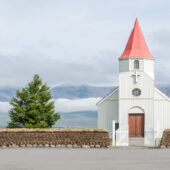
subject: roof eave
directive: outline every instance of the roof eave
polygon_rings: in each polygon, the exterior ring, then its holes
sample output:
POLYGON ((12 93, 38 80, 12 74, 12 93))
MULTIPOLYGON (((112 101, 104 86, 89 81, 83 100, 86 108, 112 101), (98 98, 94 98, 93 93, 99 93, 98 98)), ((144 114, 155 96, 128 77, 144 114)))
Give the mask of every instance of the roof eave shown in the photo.
POLYGON ((154 57, 150 58, 152 57, 138 57, 130 56, 128 57, 119 57, 119 60, 123 60, 132 59, 144 59, 151 60, 155 60, 155 58, 154 57))
POLYGON ((95 104, 98 106, 102 103, 109 97, 119 89, 119 87, 117 87, 105 96, 98 102, 95 104))

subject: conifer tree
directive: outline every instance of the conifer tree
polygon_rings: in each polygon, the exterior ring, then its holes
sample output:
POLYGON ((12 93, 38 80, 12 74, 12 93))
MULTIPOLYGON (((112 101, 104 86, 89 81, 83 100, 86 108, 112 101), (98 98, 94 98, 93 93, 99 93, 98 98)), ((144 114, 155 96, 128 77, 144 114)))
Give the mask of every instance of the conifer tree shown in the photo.
POLYGON ((12 97, 10 104, 12 105, 12 109, 9 111, 9 115, 11 120, 8 124, 7 128, 51 128, 61 116, 57 113, 55 113, 55 110, 54 101, 51 101, 52 98, 50 93, 49 88, 46 83, 44 84, 43 84, 41 79, 40 79, 39 75, 35 74, 32 82, 28 83, 28 85, 20 91, 21 90, 16 90, 16 97, 12 97))

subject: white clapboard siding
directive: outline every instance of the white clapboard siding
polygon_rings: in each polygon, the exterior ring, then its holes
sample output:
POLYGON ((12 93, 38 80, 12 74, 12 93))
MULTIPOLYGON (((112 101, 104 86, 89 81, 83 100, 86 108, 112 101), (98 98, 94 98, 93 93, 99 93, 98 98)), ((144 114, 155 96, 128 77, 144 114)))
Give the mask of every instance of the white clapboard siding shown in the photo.
POLYGON ((103 129, 107 129, 109 132, 110 136, 112 136, 112 121, 115 120, 115 122, 118 122, 118 98, 119 92, 118 88, 112 92, 108 95, 101 101, 97 104, 98 108, 98 128, 103 129))
POLYGON ((170 98, 168 97, 159 90, 160 89, 155 88, 154 99, 155 100, 154 105, 154 113, 155 119, 154 123, 155 127, 155 131, 158 133, 155 134, 155 138, 161 138, 164 130, 166 129, 170 129, 170 98))

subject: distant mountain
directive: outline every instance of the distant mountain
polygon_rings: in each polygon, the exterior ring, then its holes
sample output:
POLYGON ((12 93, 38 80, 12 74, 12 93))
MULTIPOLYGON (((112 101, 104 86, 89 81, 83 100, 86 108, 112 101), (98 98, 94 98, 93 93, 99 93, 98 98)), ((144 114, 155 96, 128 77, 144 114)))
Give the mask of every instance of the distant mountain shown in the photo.
POLYGON ((94 87, 86 85, 84 86, 57 86, 53 88, 50 90, 53 98, 55 99, 60 98, 74 99, 81 98, 98 97, 103 97, 115 88, 116 87, 94 87))
POLYGON ((4 101, 2 102, 6 101, 10 101, 10 100, 12 97, 13 96, 16 94, 16 90, 19 88, 13 87, 0 87, 0 101, 4 101))
MULTIPOLYGON (((59 98, 76 99, 81 98, 98 97, 102 97, 106 95, 116 87, 94 87, 86 85, 84 86, 57 86, 53 88, 50 90, 53 98, 55 99, 59 98)), ((56 124, 53 128, 97 128, 97 111, 76 111, 78 112, 59 113, 61 114, 61 118, 56 124)), ((4 87, 0 87, 0 101, 6 101, 8 102, 11 98, 11 97, 15 95, 16 91, 17 88, 12 88, 8 87, 2 88, 4 87)), ((4 128, 9 120, 9 117, 7 113, 0 113, 0 128, 4 128)), ((170 85, 164 86, 158 85, 157 87, 163 92, 167 95, 170 96, 170 85)))
MULTIPOLYGON (((115 89, 115 86, 111 87, 99 87, 84 85, 80 86, 57 86, 53 88, 50 89, 53 98, 56 99, 60 98, 75 99, 81 98, 98 97, 103 97, 108 94, 108 93, 114 89, 115 89)), ((0 101, 10 101, 11 97, 15 95, 17 88, 11 87, 0 87, 0 101)), ((162 86, 163 85, 158 85, 157 87, 168 96, 170 97, 170 85, 162 86)))
MULTIPOLYGON (((116 88, 115 86, 111 87, 99 87, 91 86, 85 85, 87 86, 57 86, 51 89, 51 93, 53 98, 55 99, 60 98, 74 99, 79 98, 99 97, 103 97, 116 88)), ((164 93, 168 96, 170 97, 170 85, 163 86, 161 85, 157 85, 158 88, 164 93)))
MULTIPOLYGON (((57 128, 97 128, 97 111, 76 111, 78 112, 74 112, 60 113, 61 119, 52 127, 57 128)), ((5 128, 7 125, 8 120, 9 122, 9 118, 8 113, 0 113, 0 128, 5 128)))
POLYGON ((7 126, 7 122, 9 122, 10 118, 9 120, 9 116, 8 113, 0 113, 0 128, 5 128, 7 126))
POLYGON ((62 118, 58 121, 54 127, 59 128, 97 128, 97 111, 78 111, 76 112, 70 112, 64 113, 60 113, 61 117, 62 118))

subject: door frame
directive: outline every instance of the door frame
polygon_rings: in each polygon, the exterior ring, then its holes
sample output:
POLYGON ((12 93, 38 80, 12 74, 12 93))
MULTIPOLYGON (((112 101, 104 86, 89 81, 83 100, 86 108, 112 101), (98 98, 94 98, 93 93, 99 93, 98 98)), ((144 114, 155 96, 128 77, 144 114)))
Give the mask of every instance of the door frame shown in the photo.
MULTIPOLYGON (((140 137, 145 137, 145 114, 143 113, 129 113, 128 116, 128 137, 131 138, 130 136, 129 129, 129 119, 130 115, 143 115, 143 136, 140 137)), ((136 138, 138 137, 136 136, 135 136, 136 138)))

